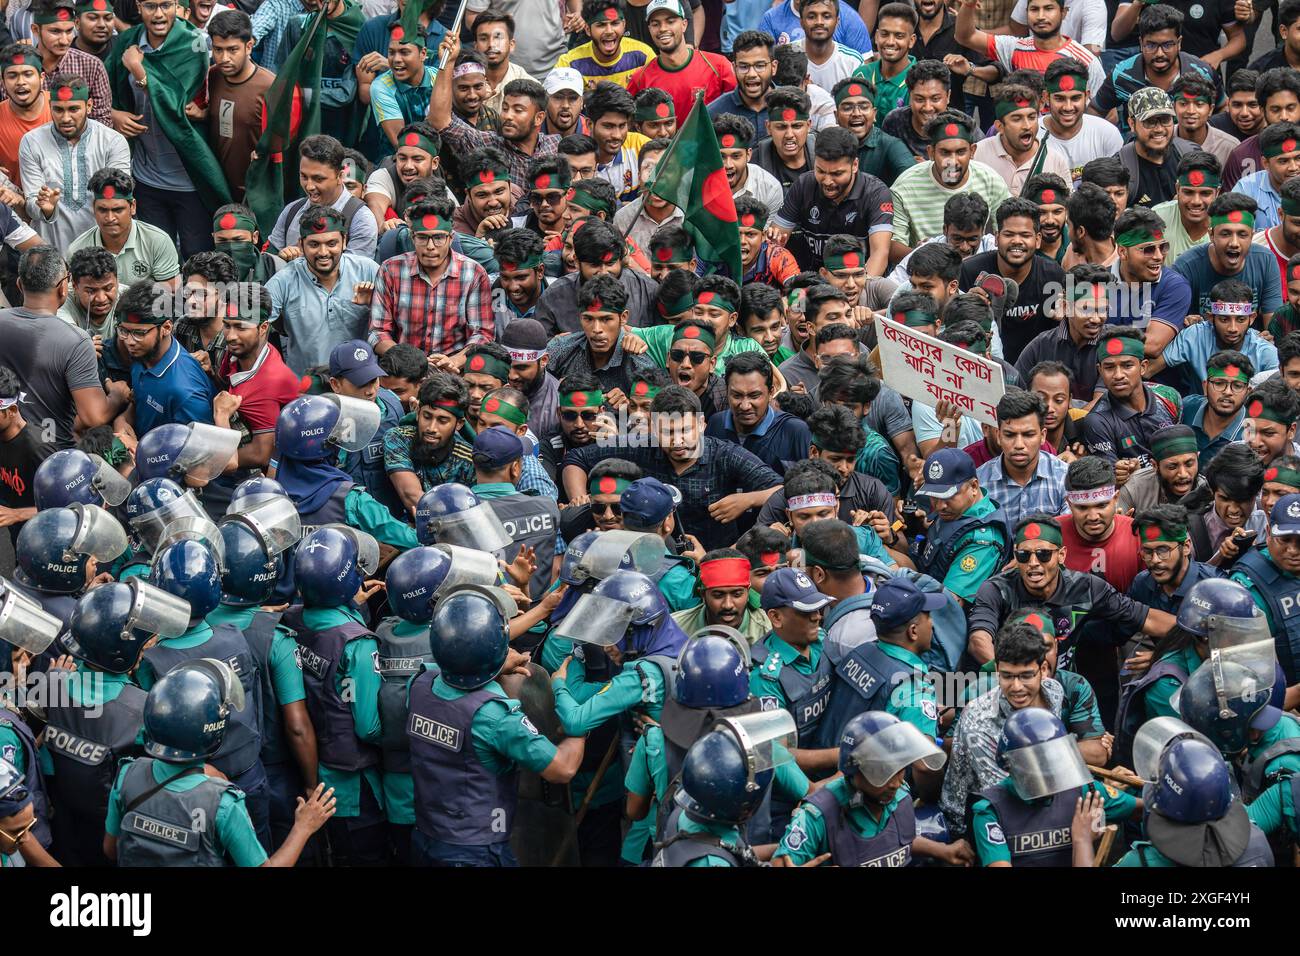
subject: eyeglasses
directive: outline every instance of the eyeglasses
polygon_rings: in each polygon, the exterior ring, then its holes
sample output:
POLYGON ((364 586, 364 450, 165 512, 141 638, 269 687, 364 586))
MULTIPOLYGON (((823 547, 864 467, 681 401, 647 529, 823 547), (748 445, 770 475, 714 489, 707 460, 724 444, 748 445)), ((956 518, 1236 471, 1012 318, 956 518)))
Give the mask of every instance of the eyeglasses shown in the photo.
POLYGON ((1168 41, 1158 42, 1143 40, 1140 43, 1143 49, 1153 52, 1171 53, 1181 43, 1180 39, 1176 39, 1168 41))
POLYGON ((1175 121, 1174 117, 1167 115, 1161 115, 1155 117, 1139 120, 1139 123, 1145 128, 1150 129, 1164 127, 1173 125, 1175 121))
POLYGON ((427 246, 440 247, 449 243, 451 239, 451 233, 412 233, 412 240, 415 245, 422 246, 427 246))
POLYGON ((771 65, 771 61, 763 61, 752 63, 734 63, 734 71, 738 74, 747 74, 753 72, 761 72, 767 69, 771 65))
POLYGON ((537 205, 558 206, 564 201, 566 193, 562 190, 542 192, 535 191, 530 194, 530 205, 537 205))
POLYGON ((1219 390, 1235 393, 1243 393, 1248 390, 1249 384, 1241 381, 1222 378, 1213 378, 1209 380, 1210 386, 1219 390))
POLYGON ((144 3, 139 4, 139 10, 146 14, 150 14, 160 12, 169 12, 177 6, 174 0, 166 0, 166 2, 144 3))
POLYGON ((846 101, 837 108, 848 114, 866 114, 872 109, 873 105, 871 102, 857 103, 851 103, 846 101))
POLYGON ((1177 545, 1162 545, 1153 547, 1143 547, 1141 550, 1142 557, 1146 560, 1168 561, 1179 549, 1177 545))
POLYGON ((584 423, 593 423, 599 415, 598 410, 591 409, 579 411, 575 410, 560 410, 560 418, 567 423, 576 423, 580 417, 584 423))
MULTIPOLYGON (((33 815, 33 819, 19 830, 12 833, 6 830, 0 829, 0 834, 2 834, 15 845, 19 844, 35 826, 39 820, 33 815)), ((15 797, 12 793, 9 799, 15 799, 19 801, 26 799, 26 792, 24 791, 22 797, 15 797)))
POLYGON ((1023 685, 1029 683, 1039 676, 1040 671, 1036 670, 1013 673, 999 670, 997 673, 999 680, 1010 684, 1019 683, 1023 685))
POLYGON ((681 349, 671 349, 669 353, 669 359, 674 362, 680 364, 690 364, 694 366, 698 366, 703 364, 709 360, 711 354, 706 352, 681 349))
POLYGON ((1017 562, 1024 564, 1029 564, 1031 557, 1035 558, 1040 564, 1045 565, 1051 561, 1058 552, 1056 549, 1016 549, 1014 553, 1017 562))
POLYGON ((143 329, 129 329, 120 325, 117 330, 120 337, 135 341, 142 341, 154 332, 159 330, 161 326, 153 326, 143 329))
POLYGON ((599 503, 601 502, 591 501, 591 509, 594 514, 602 515, 608 513, 612 514, 615 517, 622 517, 622 511, 621 504, 617 502, 599 503))

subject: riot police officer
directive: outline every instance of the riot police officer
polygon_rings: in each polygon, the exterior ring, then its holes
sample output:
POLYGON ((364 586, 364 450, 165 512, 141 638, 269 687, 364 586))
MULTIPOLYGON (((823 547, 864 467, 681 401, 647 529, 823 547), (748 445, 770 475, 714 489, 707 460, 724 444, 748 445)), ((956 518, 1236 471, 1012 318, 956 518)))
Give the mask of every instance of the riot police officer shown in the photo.
POLYGON ((151 570, 150 557, 157 551, 165 533, 174 522, 208 517, 192 490, 183 488, 169 477, 154 477, 141 482, 127 495, 124 510, 131 537, 130 541, 133 551, 129 561, 118 572, 118 580, 149 574, 151 570))
POLYGON ((1215 747, 1201 739, 1178 738, 1169 743, 1161 755, 1150 798, 1150 811, 1144 823, 1148 842, 1137 842, 1116 866, 1271 867, 1275 862, 1265 834, 1253 824, 1233 789, 1231 771, 1215 747))
POLYGON ((59 811, 54 820, 56 855, 66 865, 106 865, 103 849, 103 825, 109 792, 122 760, 140 753, 142 718, 146 693, 129 680, 146 644, 156 636, 180 636, 189 626, 189 610, 184 602, 137 577, 125 582, 104 584, 80 597, 62 641, 66 649, 78 662, 66 701, 55 702, 46 710, 45 744, 54 768, 52 794, 59 811))
POLYGON ((1255 603, 1264 613, 1275 639, 1276 655, 1285 675, 1285 683, 1290 687, 1300 682, 1300 494, 1288 494, 1278 499, 1273 506, 1266 532, 1264 548, 1252 548, 1240 556, 1233 566, 1230 576, 1249 590, 1255 603))
POLYGON ((305 536, 294 552, 294 577, 303 603, 286 611, 284 619, 295 634, 302 668, 307 708, 316 734, 320 779, 336 792, 337 812, 325 830, 335 862, 377 866, 386 864, 388 853, 379 769, 381 729, 378 702, 381 681, 374 662, 379 646, 358 608, 383 585, 365 580, 379 568, 378 542, 366 532, 340 525, 328 525, 305 536))
POLYGON ((146 757, 125 760, 108 800, 104 853, 123 867, 168 866, 225 867, 228 858, 235 866, 293 867, 311 835, 334 813, 334 795, 319 785, 307 801, 299 800, 295 824, 283 846, 269 857, 258 839, 241 791, 204 762, 218 752, 232 717, 246 704, 239 676, 223 661, 202 658, 184 662, 162 676, 149 692, 143 712, 146 757))
POLYGON ((913 801, 903 776, 918 763, 933 773, 940 771, 947 757, 917 726, 884 711, 867 711, 851 717, 844 726, 839 743, 839 768, 842 775, 808 797, 792 818, 773 859, 773 865, 802 866, 828 852, 833 866, 903 867, 910 864, 914 853, 954 865, 970 865, 974 856, 965 840, 946 845, 918 835, 913 801))
MULTIPOLYGON (((1029 707, 1014 711, 1004 722, 996 753, 998 763, 1009 776, 969 797, 969 833, 973 838, 981 866, 1049 867, 1073 865, 1072 825, 1079 796, 1099 791, 1077 746, 1076 738, 1053 713, 1043 708, 1029 707)), ((1141 801, 1118 790, 1102 790, 1103 809, 1108 822, 1141 816, 1141 801)))
POLYGON ((584 738, 567 736, 557 746, 539 734, 515 701, 507 698, 496 679, 507 668, 509 652, 507 621, 499 601, 478 588, 450 592, 435 608, 430 632, 431 650, 439 666, 424 671, 410 683, 408 730, 416 822, 411 841, 411 864, 423 866, 512 866, 516 863, 509 842, 518 795, 518 766, 526 767, 553 784, 571 781, 583 758, 584 738))
POLYGON ((241 434, 238 430, 199 422, 165 423, 152 428, 140 438, 135 454, 136 478, 140 481, 158 477, 168 477, 180 484, 194 489, 214 522, 224 513, 234 485, 231 478, 219 483, 224 473, 235 471, 241 434))
POLYGON ((33 477, 32 488, 35 504, 39 511, 66 506, 75 503, 113 507, 121 506, 131 489, 130 481, 99 456, 76 449, 63 449, 52 454, 39 465, 33 477))
POLYGON ((681 494, 654 478, 642 478, 628 484, 621 493, 619 501, 623 516, 624 530, 653 533, 664 541, 662 565, 649 575, 663 593, 671 611, 679 611, 695 607, 701 603, 697 590, 698 581, 695 564, 693 560, 677 552, 670 542, 675 526, 675 510, 681 494))

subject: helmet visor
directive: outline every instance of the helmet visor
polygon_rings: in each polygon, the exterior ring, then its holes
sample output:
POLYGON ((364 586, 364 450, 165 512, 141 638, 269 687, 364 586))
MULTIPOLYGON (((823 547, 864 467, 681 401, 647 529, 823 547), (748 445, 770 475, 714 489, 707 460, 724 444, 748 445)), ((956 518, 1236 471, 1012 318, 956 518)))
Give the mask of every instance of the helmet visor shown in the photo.
POLYGON ((429 528, 433 531, 437 543, 454 544, 465 548, 491 552, 501 550, 513 543, 513 539, 504 527, 493 509, 487 504, 480 504, 455 514, 438 516, 429 519, 429 528))
POLYGON ((557 637, 603 647, 613 646, 623 640, 637 611, 632 605, 602 595, 584 594, 578 600, 571 611, 556 628, 554 632, 557 637))
MULTIPOLYGON (((691 641, 706 637, 717 637, 727 641, 733 645, 741 656, 747 670, 751 668, 752 662, 750 644, 739 631, 728 626, 715 624, 704 626, 690 635, 691 641)), ((690 645, 690 640, 683 647, 678 660, 690 645)))
POLYGON ((125 501, 131 490, 130 481, 119 473, 116 469, 101 457, 95 454, 89 454, 91 461, 95 464, 96 472, 92 479, 91 486, 107 505, 115 507, 120 505, 125 501))
POLYGON ((171 500, 158 509, 131 520, 130 526, 146 549, 151 552, 159 550, 158 545, 169 525, 180 518, 193 517, 208 519, 206 513, 192 491, 187 491, 179 498, 171 500))
POLYGON ((1023 799, 1037 799, 1083 786, 1091 782, 1093 778, 1078 748, 1074 733, 1062 737, 1006 752, 1005 758, 1017 791, 1023 799))
POLYGON ((275 495, 257 496, 259 500, 250 504, 245 501, 236 519, 250 526, 259 537, 270 555, 279 555, 298 542, 303 534, 299 512, 290 498, 275 495))
POLYGON ((467 548, 456 545, 440 544, 433 546, 450 557, 450 566, 446 576, 434 595, 435 599, 445 595, 455 588, 471 585, 491 587, 498 583, 498 564, 495 556, 487 552, 471 548, 467 548))
POLYGON ((376 402, 333 393, 323 396, 339 406, 339 417, 329 436, 329 441, 349 452, 358 452, 365 448, 378 430, 381 418, 380 409, 376 402))
POLYGON ((504 620, 508 622, 520 612, 517 603, 504 589, 493 586, 485 586, 474 584, 464 584, 451 591, 443 590, 439 592, 439 599, 445 598, 456 592, 473 592, 486 598, 494 604, 504 620))
POLYGON ((211 658, 203 658, 192 662, 190 666, 205 670, 215 678, 221 688, 223 704, 233 710, 240 711, 244 710, 246 703, 244 688, 235 671, 227 662, 211 658))
POLYGON ((33 655, 39 655, 49 647, 62 628, 62 621, 47 612, 35 601, 6 583, 6 590, 0 601, 0 641, 4 641, 33 655))
POLYGON ((222 474, 238 450, 242 433, 236 430, 203 423, 191 423, 189 436, 173 465, 175 469, 185 474, 189 479, 206 483, 222 474))
POLYGON ((938 771, 945 765, 946 757, 942 750, 913 724, 903 721, 885 728, 861 741, 851 754, 858 769, 872 786, 883 786, 900 771, 920 760, 927 770, 938 771))
POLYGON ((93 556, 100 562, 112 561, 126 551, 128 543, 126 531, 113 515, 98 506, 89 506, 75 503, 67 507, 78 515, 78 528, 69 549, 73 553, 93 556))
POLYGON ((188 630, 190 622, 190 607, 187 601, 136 577, 128 582, 134 593, 134 603, 128 622, 128 628, 163 637, 178 637, 188 630))
POLYGON ((357 563, 365 575, 372 575, 377 571, 380 559, 378 542, 374 537, 367 533, 343 524, 334 523, 321 526, 335 529, 349 537, 354 543, 357 553, 357 563))
POLYGON ((1134 772, 1147 783, 1153 783, 1157 780, 1159 759, 1166 747, 1176 739, 1195 738, 1214 746, 1208 739, 1178 718, 1170 716, 1162 716, 1148 721, 1141 726, 1135 735, 1132 747, 1134 772))
POLYGON ((664 556, 664 544, 662 538, 654 534, 621 530, 603 532, 589 547, 579 563, 579 577, 591 580, 602 580, 620 569, 632 569, 644 574, 653 574, 661 566, 664 556))
POLYGON ((224 541, 217 526, 205 515, 203 516, 186 516, 178 518, 167 525, 154 551, 154 560, 169 545, 184 541, 195 541, 207 547, 213 554, 219 568, 224 570, 224 541))
POLYGON ((1210 662, 1214 667, 1216 686, 1225 697, 1245 696, 1237 693, 1229 693, 1221 677, 1222 663, 1231 662, 1242 666, 1253 674, 1257 682, 1257 687, 1245 690, 1257 693, 1261 691, 1267 697, 1276 679, 1276 653, 1275 644, 1264 615, 1257 614, 1250 618, 1211 616, 1207 618, 1208 641, 1210 650, 1210 662))
POLYGON ((749 783, 756 786, 755 778, 759 774, 793 761, 793 751, 797 744, 798 735, 793 716, 785 709, 752 713, 720 719, 715 727, 724 729, 732 734, 740 744, 746 759, 749 783))

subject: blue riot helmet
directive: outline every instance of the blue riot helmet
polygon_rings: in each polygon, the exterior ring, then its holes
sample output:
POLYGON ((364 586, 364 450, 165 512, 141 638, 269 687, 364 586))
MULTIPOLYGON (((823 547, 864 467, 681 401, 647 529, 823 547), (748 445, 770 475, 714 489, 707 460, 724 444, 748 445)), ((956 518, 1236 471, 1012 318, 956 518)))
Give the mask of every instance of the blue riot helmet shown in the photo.
POLYGON ((491 507, 466 486, 456 483, 444 483, 429 490, 417 502, 415 517, 417 536, 421 544, 445 543, 488 552, 500 551, 512 544, 513 540, 491 507))
POLYGON ((439 601, 434 611, 430 632, 431 650, 446 684, 461 690, 473 690, 486 684, 498 676, 506 660, 509 648, 508 619, 504 616, 498 603, 474 587, 454 591, 439 601))
POLYGON ((17 564, 27 582, 39 590, 52 593, 75 594, 85 589, 88 582, 87 565, 92 556, 98 562, 110 562, 127 550, 127 533, 112 514, 97 506, 75 503, 69 506, 40 511, 21 528, 15 550, 17 564))
POLYGON ((1042 708, 1028 707, 1012 713, 1004 723, 997 747, 996 758, 999 765, 1009 773, 1017 793, 1024 800, 1034 800, 1084 786, 1093 779, 1078 748, 1075 735, 1067 732, 1063 723, 1051 712, 1042 708))
POLYGON ((26 783, 25 775, 14 764, 0 757, 0 817, 15 815, 31 802, 30 790, 26 783))
POLYGON ((281 456, 304 461, 322 460, 329 455, 331 448, 341 448, 350 452, 359 451, 366 447, 378 429, 380 422, 380 407, 374 402, 331 393, 324 395, 305 395, 294 400, 282 408, 276 424, 276 446, 281 456))
POLYGON ((1183 739, 1196 739, 1208 744, 1212 743, 1187 723, 1173 716, 1163 716, 1147 720, 1136 732, 1132 747, 1134 773, 1147 783, 1154 783, 1157 778, 1158 767, 1161 756, 1171 743, 1183 739))
POLYGON ((883 787, 898 774, 919 761, 929 771, 941 770, 947 759, 943 751, 914 725, 891 714, 878 711, 866 711, 853 717, 844 726, 840 735, 838 767, 851 784, 859 772, 872 787, 883 787))
POLYGON ((1207 616, 1206 624, 1209 657, 1189 677, 1177 694, 1175 703, 1183 720, 1210 739, 1225 754, 1236 755, 1248 745, 1250 729, 1267 730, 1277 722, 1279 711, 1269 705, 1278 672, 1275 644, 1264 616, 1257 611, 1251 617, 1207 616))
POLYGON ((631 627, 653 625, 667 614, 667 606, 658 588, 650 578, 636 571, 617 571, 603 580, 589 593, 583 594, 553 632, 556 637, 601 647, 623 646, 631 627))
POLYGON ((1209 578, 1199 581, 1191 587, 1179 608, 1177 616, 1177 626, 1203 640, 1208 640, 1209 636, 1207 621, 1211 616, 1230 618, 1250 618, 1257 615, 1258 611, 1248 590, 1239 583, 1223 578, 1209 578))
POLYGON ((222 589, 222 574, 224 555, 218 551, 222 544, 222 538, 216 526, 208 522, 211 529, 211 537, 205 540, 178 537, 162 544, 153 558, 149 582, 186 601, 190 605, 192 622, 203 619, 220 604, 222 589))
POLYGON ((260 474, 240 482, 233 491, 227 509, 227 514, 237 513, 249 507, 249 503, 259 502, 268 497, 289 497, 282 485, 276 480, 260 474))
POLYGON ((348 604, 364 584, 366 577, 377 570, 379 561, 378 542, 367 533, 340 524, 329 524, 319 528, 304 538, 295 550, 294 559, 295 582, 306 607, 338 607, 348 604))
POLYGON ((578 538, 567 550, 561 571, 561 580, 573 586, 602 580, 620 570, 636 571, 647 576, 655 573, 663 563, 665 551, 662 538, 655 534, 622 530, 603 532, 588 532, 578 538), (570 553, 576 545, 578 553, 570 560, 570 553))
POLYGON ((36 508, 41 511, 76 503, 117 506, 125 500, 131 489, 130 482, 100 456, 84 452, 78 449, 65 449, 53 453, 38 466, 32 481, 33 494, 36 508))
POLYGON ((256 607, 270 599, 283 572, 284 566, 281 556, 268 550, 259 535, 248 525, 225 518, 218 524, 225 556, 225 563, 222 578, 221 603, 235 607, 256 607))
POLYGON ((217 753, 221 745, 231 713, 245 707, 243 688, 238 677, 227 662, 206 658, 184 662, 166 673, 149 690, 143 709, 145 739, 144 750, 151 757, 170 763, 183 763, 205 759, 217 753))
POLYGON ((561 582, 572 587, 577 587, 587 583, 589 579, 585 573, 579 571, 580 563, 587 549, 599 537, 600 532, 593 530, 582 533, 566 544, 566 550, 563 556, 559 573, 559 578, 561 582))
POLYGON ((185 424, 169 423, 156 426, 140 438, 135 454, 136 472, 140 480, 158 477, 169 477, 192 486, 204 486, 223 472, 237 452, 241 437, 238 430, 197 422, 185 424))
POLYGON ((741 825, 756 811, 770 786, 777 766, 793 761, 792 753, 798 738, 793 716, 781 709, 725 718, 690 747, 683 762, 680 787, 674 799, 687 815, 698 821, 741 825))
POLYGON ((390 609, 395 615, 411 623, 428 624, 432 620, 435 600, 451 567, 451 559, 446 552, 434 547, 422 546, 401 553, 389 564, 386 575, 386 593, 390 609))
POLYGON ((147 643, 154 637, 179 637, 190 627, 190 610, 185 601, 137 577, 125 582, 111 582, 92 589, 79 599, 69 622, 69 628, 62 638, 63 645, 71 655, 103 671, 125 674, 135 667, 147 643))
POLYGON ((686 707, 701 709, 707 708, 722 709, 739 706, 749 699, 750 693, 746 655, 741 652, 734 642, 717 633, 695 635, 683 648, 678 660, 678 668, 674 694, 677 702, 686 707))
POLYGON ((1201 739, 1181 738, 1171 742, 1161 755, 1151 801, 1151 810, 1163 817, 1184 824, 1202 823, 1220 819, 1228 810, 1233 800, 1232 773, 1224 758, 1212 745, 1201 739))
POLYGON ((0 585, 3 589, 0 593, 0 641, 37 656, 46 651, 54 641, 63 627, 60 619, 46 612, 39 603, 0 578, 0 585))
POLYGON ((158 549, 158 544, 169 525, 181 518, 207 518, 207 514, 192 491, 183 488, 170 478, 156 477, 141 482, 127 497, 125 508, 128 525, 138 550, 151 554, 158 549))

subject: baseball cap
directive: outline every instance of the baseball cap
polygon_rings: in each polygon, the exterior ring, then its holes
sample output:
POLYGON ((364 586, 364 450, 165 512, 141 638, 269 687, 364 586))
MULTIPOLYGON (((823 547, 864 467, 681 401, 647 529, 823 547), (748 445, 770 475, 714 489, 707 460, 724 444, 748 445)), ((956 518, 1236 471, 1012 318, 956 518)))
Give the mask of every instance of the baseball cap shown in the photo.
POLYGON ((922 612, 934 612, 946 606, 946 598, 942 591, 924 592, 910 579, 903 577, 895 577, 881 583, 873 594, 870 614, 879 629, 890 631, 904 626, 922 612))
POLYGON ((679 0, 650 0, 645 9, 645 14, 647 22, 654 13, 659 10, 665 10, 670 12, 679 17, 685 18, 682 6, 679 0))
POLYGON ((1128 107, 1128 113, 1133 120, 1140 121, 1163 115, 1177 117, 1168 93, 1156 87, 1144 87, 1130 96, 1128 107))
POLYGON ((330 353, 329 364, 329 376, 335 378, 344 378, 353 385, 360 387, 381 377, 385 373, 378 364, 373 351, 369 344, 362 340, 351 340, 335 346, 330 353))
POLYGON ((503 426, 493 426, 482 431, 476 436, 473 447, 473 459, 475 464, 490 469, 499 469, 523 457, 527 450, 523 442, 518 435, 503 426))
POLYGON ((962 484, 976 477, 975 467, 970 455, 961 449, 945 448, 933 452, 926 460, 923 472, 924 484, 918 489, 917 494, 941 500, 945 500, 956 494, 962 484))
POLYGON ((547 96, 553 95, 562 90, 567 90, 580 95, 585 91, 581 74, 575 69, 571 67, 555 67, 548 75, 544 85, 547 96))
POLYGON ((674 510, 678 500, 669 487, 653 477, 637 479, 627 486, 619 497, 625 529, 640 531, 653 529, 661 525, 674 510))
POLYGON ((764 582, 761 598, 761 607, 764 611, 791 607, 800 612, 811 612, 822 608, 834 600, 829 596, 821 593, 802 569, 783 567, 772 572, 764 582))
POLYGON ((1281 536, 1300 534, 1300 494, 1292 494, 1285 495, 1275 503, 1270 515, 1270 534, 1281 536))

